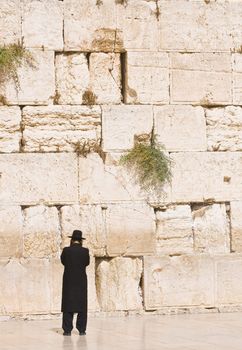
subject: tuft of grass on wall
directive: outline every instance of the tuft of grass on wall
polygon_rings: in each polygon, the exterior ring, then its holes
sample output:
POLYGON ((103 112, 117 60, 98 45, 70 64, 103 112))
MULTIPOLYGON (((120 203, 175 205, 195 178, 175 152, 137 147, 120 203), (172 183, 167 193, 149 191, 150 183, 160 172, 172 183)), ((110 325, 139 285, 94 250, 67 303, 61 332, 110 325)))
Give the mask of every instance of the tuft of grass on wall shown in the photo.
POLYGON ((17 88, 19 88, 18 68, 22 66, 24 63, 30 65, 28 66, 34 67, 34 61, 32 56, 30 52, 24 48, 22 44, 18 43, 19 44, 13 44, 7 45, 0 47, 0 84, 8 80, 13 79, 17 88))
POLYGON ((122 156, 120 160, 120 164, 125 166, 129 169, 133 171, 136 180, 139 184, 142 190, 150 191, 148 190, 160 191, 165 183, 170 182, 172 177, 171 168, 172 163, 169 157, 165 154, 164 150, 164 146, 156 141, 156 138, 153 138, 149 144, 142 142, 135 142, 133 148, 129 150, 126 154, 122 156))

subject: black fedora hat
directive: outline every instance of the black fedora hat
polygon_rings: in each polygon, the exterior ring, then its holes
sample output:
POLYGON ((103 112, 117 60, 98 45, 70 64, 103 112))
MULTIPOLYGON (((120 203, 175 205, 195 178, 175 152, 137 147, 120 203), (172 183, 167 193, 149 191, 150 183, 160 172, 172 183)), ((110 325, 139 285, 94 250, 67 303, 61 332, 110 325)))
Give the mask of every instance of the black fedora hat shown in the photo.
POLYGON ((82 237, 82 231, 78 230, 74 230, 72 234, 72 236, 69 236, 67 237, 72 238, 72 240, 81 241, 81 240, 85 240, 86 239, 82 237))

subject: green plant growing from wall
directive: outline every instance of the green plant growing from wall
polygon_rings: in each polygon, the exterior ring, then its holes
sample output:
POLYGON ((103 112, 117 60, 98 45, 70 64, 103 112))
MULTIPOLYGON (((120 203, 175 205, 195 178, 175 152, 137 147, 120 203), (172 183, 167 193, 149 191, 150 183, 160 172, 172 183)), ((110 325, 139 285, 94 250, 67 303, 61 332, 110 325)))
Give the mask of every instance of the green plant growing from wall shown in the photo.
POLYGON ((22 44, 18 43, 19 44, 13 44, 7 45, 0 47, 0 84, 12 78, 18 90, 20 88, 19 84, 18 69, 20 67, 25 63, 34 68, 34 60, 30 52, 24 48, 22 44))
POLYGON ((149 191, 149 190, 158 192, 161 191, 164 184, 171 181, 172 174, 171 171, 172 162, 170 158, 165 154, 163 145, 157 142, 157 137, 152 135, 150 143, 142 141, 135 141, 133 148, 129 150, 126 154, 122 156, 120 160, 120 164, 125 166, 129 169, 134 172, 135 179, 140 185, 141 189, 144 190, 149 191))

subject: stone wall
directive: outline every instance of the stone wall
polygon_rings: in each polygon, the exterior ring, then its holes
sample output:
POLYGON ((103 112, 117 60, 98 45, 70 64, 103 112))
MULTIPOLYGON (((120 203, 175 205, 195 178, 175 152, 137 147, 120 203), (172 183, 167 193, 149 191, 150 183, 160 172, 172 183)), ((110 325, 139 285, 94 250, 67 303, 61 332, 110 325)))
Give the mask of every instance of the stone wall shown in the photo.
POLYGON ((242 148, 242 8, 240 0, 221 1, 211 0, 23 0, 2 0, 0 11, 0 45, 22 41, 34 58, 35 67, 24 65, 18 70, 20 89, 10 80, 1 83, 0 130, 0 315, 46 315, 60 313, 61 280, 63 268, 59 260, 61 249, 69 243, 68 236, 75 227, 83 230, 92 256, 88 269, 89 283, 89 312, 153 312, 220 311, 242 309, 242 148), (120 156, 133 146, 135 136, 150 136, 152 129, 165 146, 173 161, 173 176, 171 186, 164 186, 164 194, 149 194, 141 191, 128 171, 119 165, 120 156), (84 157, 83 151, 87 146, 92 151, 84 157))

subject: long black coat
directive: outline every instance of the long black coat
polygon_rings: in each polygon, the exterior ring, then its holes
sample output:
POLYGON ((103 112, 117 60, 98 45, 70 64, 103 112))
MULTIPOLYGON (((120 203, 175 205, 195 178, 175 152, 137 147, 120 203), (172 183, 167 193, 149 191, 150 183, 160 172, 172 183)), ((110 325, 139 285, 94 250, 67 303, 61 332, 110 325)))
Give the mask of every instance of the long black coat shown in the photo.
POLYGON ((87 312, 87 283, 86 266, 88 266, 90 261, 89 254, 89 250, 83 247, 79 244, 75 243, 69 247, 65 247, 62 252, 61 257, 61 261, 65 268, 63 276, 62 295, 62 303, 61 312, 72 312, 76 313, 81 312, 87 312))

